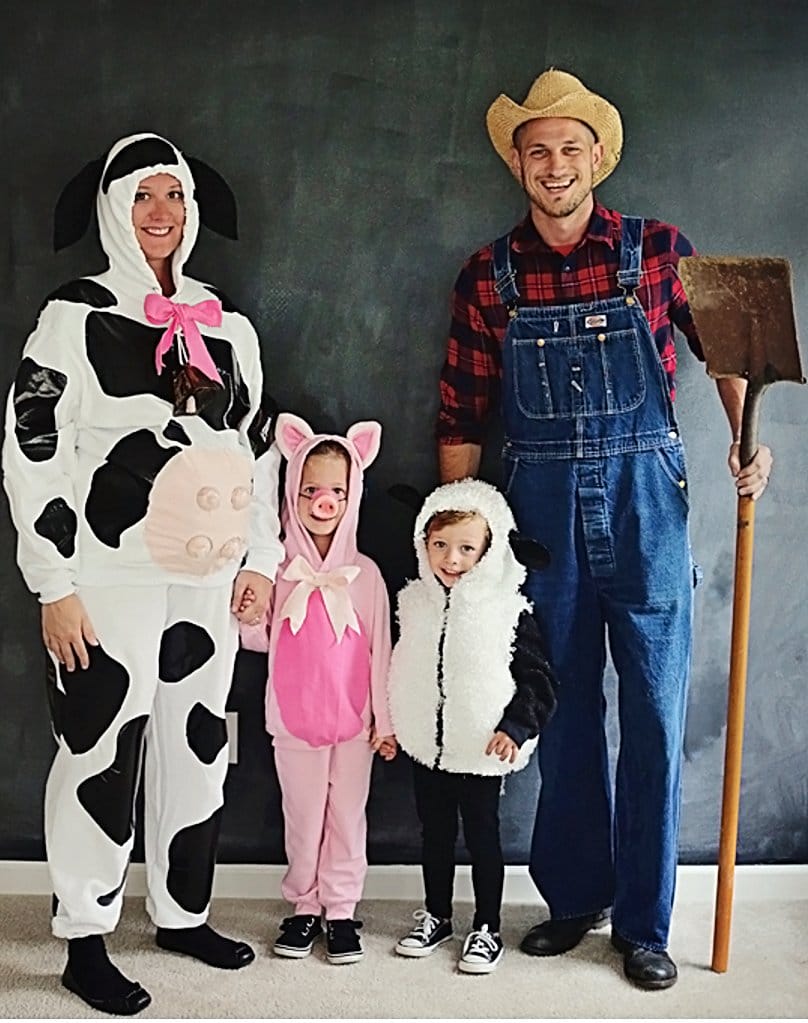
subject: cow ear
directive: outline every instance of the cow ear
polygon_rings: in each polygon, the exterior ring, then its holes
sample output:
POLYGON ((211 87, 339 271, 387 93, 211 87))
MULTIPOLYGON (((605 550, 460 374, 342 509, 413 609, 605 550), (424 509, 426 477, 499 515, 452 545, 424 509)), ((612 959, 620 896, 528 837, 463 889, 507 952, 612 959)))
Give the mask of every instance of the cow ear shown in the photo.
POLYGON ((211 230, 235 241, 238 237, 237 210, 235 197, 230 187, 221 175, 207 164, 196 158, 185 155, 193 177, 195 188, 195 197, 199 208, 200 222, 211 230))
POLYGON ((278 415, 275 425, 275 439, 281 452, 288 461, 300 445, 314 436, 313 430, 303 419, 291 413, 283 412, 278 415))
POLYGON ((90 162, 69 181, 62 191, 57 202, 54 214, 54 231, 53 240, 54 250, 58 252, 80 240, 86 232, 89 225, 104 167, 105 157, 100 157, 90 162))
POLYGON ((537 570, 545 569, 550 564, 551 558, 549 550, 541 543, 514 530, 510 530, 508 537, 511 548, 517 560, 528 569, 537 570))
POLYGON ((355 424, 349 428, 346 434, 347 439, 352 443, 359 455, 363 468, 367 468, 375 459, 379 452, 381 439, 381 425, 374 421, 363 421, 355 424))

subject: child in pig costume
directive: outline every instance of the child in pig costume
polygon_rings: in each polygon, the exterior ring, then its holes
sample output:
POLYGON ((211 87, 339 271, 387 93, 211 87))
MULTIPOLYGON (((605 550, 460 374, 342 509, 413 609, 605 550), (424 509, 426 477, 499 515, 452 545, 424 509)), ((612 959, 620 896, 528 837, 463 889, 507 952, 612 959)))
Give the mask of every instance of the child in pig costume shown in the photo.
POLYGON ((364 472, 379 452, 381 428, 376 422, 358 422, 343 436, 315 434, 303 419, 283 412, 276 422, 276 443, 288 462, 282 518, 286 558, 278 572, 268 621, 258 627, 242 626, 242 644, 249 649, 268 651, 267 730, 272 735, 285 823, 285 844, 289 866, 282 882, 282 895, 294 905, 294 914, 282 922, 274 953, 291 958, 305 958, 322 932, 321 911, 325 915, 327 955, 331 963, 355 962, 364 955, 353 913, 361 897, 366 870, 366 809, 374 748, 387 760, 396 754, 387 704, 386 679, 390 655, 389 599, 377 564, 357 550, 356 535, 364 472))

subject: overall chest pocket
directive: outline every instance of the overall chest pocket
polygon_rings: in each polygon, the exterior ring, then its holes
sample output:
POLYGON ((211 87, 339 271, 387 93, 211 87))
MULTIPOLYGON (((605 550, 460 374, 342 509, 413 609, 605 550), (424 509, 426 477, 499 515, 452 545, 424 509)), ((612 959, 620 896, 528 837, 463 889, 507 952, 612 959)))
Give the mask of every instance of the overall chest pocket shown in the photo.
POLYGON ((521 413, 531 419, 570 418, 621 414, 635 409, 645 400, 646 384, 640 353, 640 341, 634 328, 578 337, 562 337, 554 334, 544 337, 520 338, 512 339, 515 398, 521 413))

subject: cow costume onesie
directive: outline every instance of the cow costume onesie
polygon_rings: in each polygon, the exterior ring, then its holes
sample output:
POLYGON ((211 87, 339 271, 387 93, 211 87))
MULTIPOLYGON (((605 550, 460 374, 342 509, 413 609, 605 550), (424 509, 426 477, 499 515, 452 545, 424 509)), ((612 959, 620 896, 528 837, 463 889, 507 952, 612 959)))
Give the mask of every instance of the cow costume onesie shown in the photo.
MULTIPOLYGON (((241 565, 272 579, 282 554, 275 500, 279 457, 258 427, 262 382, 258 340, 250 322, 212 288, 183 274, 201 222, 235 238, 235 203, 226 183, 213 171, 153 134, 124 137, 68 184, 57 206, 55 242, 57 249, 80 238, 90 221, 93 197, 108 270, 61 287, 47 299, 25 348, 7 406, 3 467, 18 539, 18 561, 26 583, 44 605, 77 593, 97 634, 98 646, 88 646, 90 667, 69 672, 54 658, 49 690, 58 750, 47 782, 44 836, 56 902, 53 934, 70 940, 111 932, 118 921, 133 838, 133 806, 145 739, 145 850, 149 913, 161 934, 202 926, 207 918, 227 766, 225 708, 238 641, 238 623, 229 609, 234 579, 241 565), (171 257, 175 293, 165 298, 138 242, 131 216, 138 183, 154 174, 170 174, 181 183, 185 209, 183 238, 171 257)), ((232 961, 214 962, 218 954, 190 952, 221 966, 243 965, 249 949, 243 945, 232 961)), ((99 1005, 108 1011, 139 1011, 132 1001, 99 1005)))
POLYGON ((414 762, 416 806, 423 830, 422 863, 426 893, 426 912, 418 910, 419 924, 395 949, 402 955, 425 955, 451 936, 454 851, 460 812, 472 865, 476 916, 462 958, 480 942, 494 964, 502 949, 498 935, 504 871, 499 832, 499 800, 503 775, 524 769, 537 743, 537 736, 555 709, 555 681, 530 604, 520 590, 527 572, 520 559, 536 569, 546 566, 548 553, 541 545, 515 533, 513 516, 503 496, 492 485, 472 478, 439 487, 427 497, 415 521, 414 538, 420 577, 408 583, 397 597, 400 636, 392 655, 389 679, 390 712, 397 741, 414 762), (487 522, 491 541, 479 560, 448 589, 431 570, 427 545, 427 526, 435 514, 449 511, 476 513, 487 522), (519 748, 514 762, 485 752, 496 732, 505 732, 519 748))
MULTIPOLYGON (((344 437, 315 433, 301 418, 283 412, 277 418, 276 443, 288 461, 282 516, 286 554, 274 591, 269 629, 241 627, 243 644, 250 649, 268 650, 269 673, 266 701, 266 725, 273 738, 276 768, 282 793, 288 868, 282 883, 282 895, 293 904, 295 916, 284 922, 286 934, 275 944, 275 953, 294 957, 301 948, 307 952, 320 930, 321 910, 326 916, 329 960, 348 962, 362 954, 351 928, 353 913, 361 896, 366 870, 366 809, 372 764, 371 727, 379 737, 391 735, 386 696, 386 681, 390 651, 389 600, 383 579, 374 561, 357 551, 356 533, 365 469, 378 454, 381 428, 374 422, 355 423, 344 437), (323 558, 297 511, 305 460, 323 440, 337 443, 349 454, 347 507, 323 558), (335 920, 344 933, 345 945, 340 955, 340 935, 332 933, 335 920), (305 930, 305 940, 296 944, 297 929, 305 930)), ((333 502, 332 494, 318 491, 311 498, 311 514, 315 516, 318 501, 333 502)))

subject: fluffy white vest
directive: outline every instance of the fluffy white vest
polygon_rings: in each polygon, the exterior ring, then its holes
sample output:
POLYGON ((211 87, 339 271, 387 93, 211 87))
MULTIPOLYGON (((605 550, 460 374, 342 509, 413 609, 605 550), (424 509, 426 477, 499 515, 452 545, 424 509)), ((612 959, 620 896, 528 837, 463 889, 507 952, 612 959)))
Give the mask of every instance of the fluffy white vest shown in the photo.
POLYGON ((532 606, 519 590, 525 571, 514 559, 507 538, 513 520, 503 498, 491 487, 479 481, 467 480, 440 488, 427 501, 417 521, 415 541, 422 577, 409 583, 399 594, 398 615, 401 637, 393 652, 389 680, 389 706, 397 740, 410 756, 429 767, 437 766, 446 771, 484 775, 502 775, 524 768, 537 742, 536 738, 523 744, 514 765, 484 751, 516 689, 510 669, 519 614, 532 606), (447 593, 429 569, 422 535, 426 521, 436 511, 446 508, 468 508, 482 513, 491 527, 492 541, 486 556, 447 593), (439 752, 437 731, 441 693, 439 671, 444 695, 442 741, 439 752))

